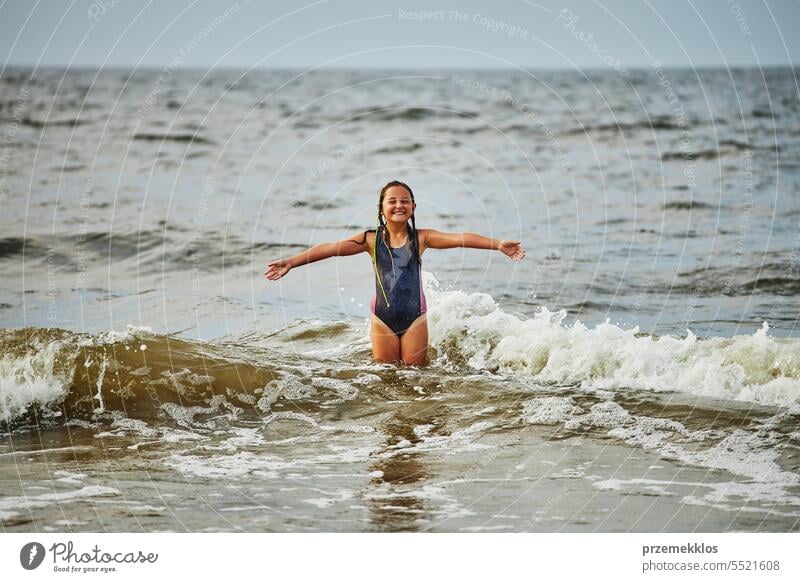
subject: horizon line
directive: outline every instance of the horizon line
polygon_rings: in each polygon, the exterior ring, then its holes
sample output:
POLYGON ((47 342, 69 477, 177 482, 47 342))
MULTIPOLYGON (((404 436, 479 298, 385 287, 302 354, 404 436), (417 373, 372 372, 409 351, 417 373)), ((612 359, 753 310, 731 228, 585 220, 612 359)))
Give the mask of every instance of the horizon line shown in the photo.
MULTIPOLYGON (((175 71, 206 71, 210 69, 224 71, 287 71, 295 72, 338 71, 342 72, 349 71, 417 71, 421 72, 462 70, 467 71, 518 71, 522 70, 564 72, 605 72, 619 74, 615 69, 604 67, 571 67, 540 65, 530 66, 521 65, 517 66, 475 67, 458 65, 428 66, 332 66, 314 67, 293 65, 263 66, 250 67, 243 65, 227 65, 212 67, 200 65, 185 65, 171 69, 175 71)), ((4 63, 5 70, 20 69, 91 70, 129 70, 160 71, 169 67, 169 64, 128 65, 116 64, 103 66, 99 64, 88 64, 70 65, 66 64, 4 63)), ((797 69, 798 65, 791 63, 775 63, 723 65, 717 64, 685 65, 659 63, 661 69, 684 70, 753 70, 776 69, 797 69)), ((627 72, 650 71, 658 60, 648 65, 639 65, 623 67, 627 72)))

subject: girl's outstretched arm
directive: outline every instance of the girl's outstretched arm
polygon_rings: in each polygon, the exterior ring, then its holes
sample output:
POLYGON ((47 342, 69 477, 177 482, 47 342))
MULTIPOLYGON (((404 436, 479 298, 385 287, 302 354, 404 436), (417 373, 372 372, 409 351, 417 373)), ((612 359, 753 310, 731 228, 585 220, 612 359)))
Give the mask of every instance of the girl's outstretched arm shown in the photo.
POLYGON ((518 261, 525 257, 525 251, 519 240, 500 240, 473 233, 446 233, 431 229, 421 229, 420 233, 424 235, 426 248, 444 249, 460 247, 493 250, 498 250, 502 252, 513 260, 518 261))
POLYGON ((298 254, 286 259, 278 259, 270 262, 264 274, 270 280, 277 280, 287 274, 292 268, 336 256, 347 256, 357 254, 368 250, 366 233, 363 232, 347 239, 339 241, 318 244, 298 254))

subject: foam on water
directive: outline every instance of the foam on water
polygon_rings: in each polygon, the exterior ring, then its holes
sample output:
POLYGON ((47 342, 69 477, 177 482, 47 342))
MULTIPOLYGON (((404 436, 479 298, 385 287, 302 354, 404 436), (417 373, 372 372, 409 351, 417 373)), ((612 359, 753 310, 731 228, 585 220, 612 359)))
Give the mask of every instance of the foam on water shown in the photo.
POLYGON ((62 358, 69 357, 77 351, 77 347, 58 340, 39 345, 35 350, 24 354, 4 353, 0 358, 0 412, 2 420, 8 422, 22 415, 34 404, 40 405, 43 410, 48 410, 63 401, 67 394, 67 389, 74 373, 74 367, 59 367, 62 358))
POLYGON ((120 494, 119 490, 114 488, 96 485, 88 485, 78 489, 32 496, 7 497, 0 499, 0 520, 5 520, 17 515, 23 511, 46 507, 52 505, 66 503, 92 497, 105 496, 115 496, 120 494))
MULTIPOLYGON (((375 447, 342 447, 332 446, 328 449, 334 452, 316 455, 312 458, 285 458, 274 454, 240 450, 231 454, 213 455, 209 456, 190 453, 176 453, 168 456, 163 463, 183 473, 210 479, 216 478, 233 479, 246 477, 269 478, 290 478, 298 471, 311 468, 317 478, 323 476, 326 469, 350 463, 361 463, 375 451, 375 447)), ((205 447, 213 451, 215 447, 205 447)), ((369 477, 365 472, 364 478, 369 477)))
MULTIPOLYGON (((118 345, 130 350, 130 344, 144 337, 153 337, 151 328, 128 325, 125 331, 110 331, 94 335, 76 334, 57 329, 0 330, 0 344, 3 352, 0 358, 0 421, 10 422, 22 416, 34 405, 38 406, 44 417, 58 417, 62 413, 56 408, 68 397, 70 384, 74 381, 79 355, 87 348, 101 348, 118 345)), ((86 370, 97 368, 93 399, 96 412, 104 412, 105 406, 102 388, 106 373, 110 368, 108 359, 105 354, 99 358, 86 357, 82 364, 86 370)))
MULTIPOLYGON (((598 430, 631 446, 657 452, 661 457, 714 472, 723 471, 735 479, 718 482, 719 476, 706 482, 693 484, 680 482, 665 484, 673 487, 662 487, 659 481, 605 479, 593 485, 601 489, 621 489, 629 486, 652 490, 657 489, 659 493, 673 495, 672 488, 694 485, 693 490, 706 487, 710 492, 699 496, 695 493, 684 498, 685 503, 709 505, 723 509, 729 508, 740 509, 740 504, 730 502, 735 497, 744 497, 751 502, 773 504, 780 502, 795 505, 800 501, 795 491, 800 483, 800 475, 781 466, 780 455, 787 445, 783 444, 784 436, 772 430, 777 423, 786 418, 786 414, 780 413, 764 421, 753 431, 735 429, 728 432, 713 429, 690 430, 683 423, 667 418, 656 418, 631 414, 616 402, 606 401, 595 404, 586 412, 575 406, 572 398, 546 397, 532 399, 523 406, 523 419, 529 424, 560 425, 567 431, 598 430)), ((796 515, 784 512, 780 515, 796 515)))
POLYGON ((800 497, 786 490, 786 486, 780 483, 759 481, 745 483, 733 481, 694 481, 666 480, 642 478, 624 479, 611 478, 593 483, 596 489, 622 491, 630 493, 639 490, 654 492, 661 496, 679 496, 683 504, 710 507, 726 511, 765 514, 794 518, 800 517, 800 512, 793 509, 800 503, 800 497), (746 500, 747 505, 742 506, 742 500, 746 500))
POLYGON ((591 390, 616 390, 629 388, 656 391, 677 391, 701 396, 779 406, 789 406, 800 401, 800 340, 769 338, 767 321, 752 334, 725 338, 699 339, 689 330, 685 338, 669 336, 656 337, 639 333, 639 328, 624 329, 607 321, 591 329, 577 321, 571 326, 564 325, 566 310, 552 312, 543 306, 529 319, 506 312, 488 294, 457 291, 440 291, 434 281, 427 279, 426 291, 429 302, 428 318, 431 345, 438 351, 438 365, 460 362, 474 369, 488 369, 545 384, 578 386, 591 390))
MULTIPOLYGON (((566 312, 541 307, 529 318, 503 310, 489 294, 443 291, 431 273, 424 272, 431 346, 436 354, 432 367, 468 380, 485 381, 484 376, 465 373, 465 368, 491 374, 491 381, 513 378, 528 384, 569 387, 602 395, 630 389, 664 392, 675 391, 699 396, 785 407, 800 403, 800 340, 770 337, 767 321, 751 335, 698 339, 690 330, 685 337, 641 335, 638 326, 628 330, 605 321, 591 329, 579 322, 565 325, 566 312)), ((311 399, 333 405, 358 399, 360 392, 383 381, 376 372, 386 372, 391 365, 360 366, 357 377, 338 378, 337 370, 308 368, 311 362, 292 362, 271 373, 251 366, 252 374, 266 376, 261 388, 240 386, 233 390, 225 379, 239 376, 241 354, 260 362, 257 344, 249 355, 247 344, 238 347, 232 360, 224 345, 182 340, 178 349, 170 338, 154 334, 147 328, 128 326, 125 331, 86 335, 59 330, 29 329, 3 332, 4 353, 0 357, 0 420, 10 423, 28 413, 34 405, 44 412, 44 418, 60 416, 60 406, 68 396, 80 399, 87 389, 74 383, 83 382, 92 389, 91 407, 98 415, 117 405, 120 396, 163 390, 176 394, 175 399, 203 399, 208 405, 192 407, 163 402, 160 410, 187 428, 214 428, 207 423, 194 421, 194 416, 216 412, 235 419, 245 411, 233 401, 268 415, 277 401, 311 399), (127 385, 116 385, 121 362, 127 372, 127 385), (180 350, 182 364, 171 367, 173 349, 180 350), (213 375, 206 364, 209 356, 216 358, 213 375), (68 394, 73 385, 77 394, 68 394)), ((396 369, 396 377, 412 385, 421 397, 430 395, 423 386, 427 370, 396 369)), ((337 352, 345 365, 354 357, 351 348, 337 352)))
POLYGON ((531 424, 554 425, 562 422, 572 415, 582 412, 581 408, 575 405, 573 399, 569 397, 545 397, 533 399, 525 403, 523 410, 523 417, 526 422, 531 424))

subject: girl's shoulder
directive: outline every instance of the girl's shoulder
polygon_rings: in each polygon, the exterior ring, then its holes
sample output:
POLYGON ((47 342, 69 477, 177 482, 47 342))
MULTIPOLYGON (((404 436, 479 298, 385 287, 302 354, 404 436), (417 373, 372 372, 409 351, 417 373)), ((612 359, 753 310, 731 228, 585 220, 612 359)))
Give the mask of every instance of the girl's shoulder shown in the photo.
POLYGON ((365 250, 371 251, 372 247, 373 247, 376 235, 376 229, 365 229, 354 235, 347 240, 355 242, 358 244, 363 246, 365 250))
POLYGON ((365 229, 360 231, 356 234, 351 237, 353 239, 359 239, 364 240, 369 237, 374 237, 376 233, 376 229, 365 229))

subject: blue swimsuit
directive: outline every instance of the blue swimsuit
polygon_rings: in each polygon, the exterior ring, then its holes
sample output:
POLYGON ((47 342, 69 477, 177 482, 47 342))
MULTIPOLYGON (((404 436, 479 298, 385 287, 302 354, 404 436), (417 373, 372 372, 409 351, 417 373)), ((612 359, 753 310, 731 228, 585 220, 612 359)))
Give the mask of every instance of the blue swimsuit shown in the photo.
POLYGON ((382 291, 376 272, 375 295, 371 303, 372 312, 396 334, 401 337, 416 319, 427 310, 421 279, 421 265, 412 249, 410 233, 404 246, 394 249, 382 238, 384 227, 382 226, 377 229, 375 241, 377 266, 383 285, 382 291))

